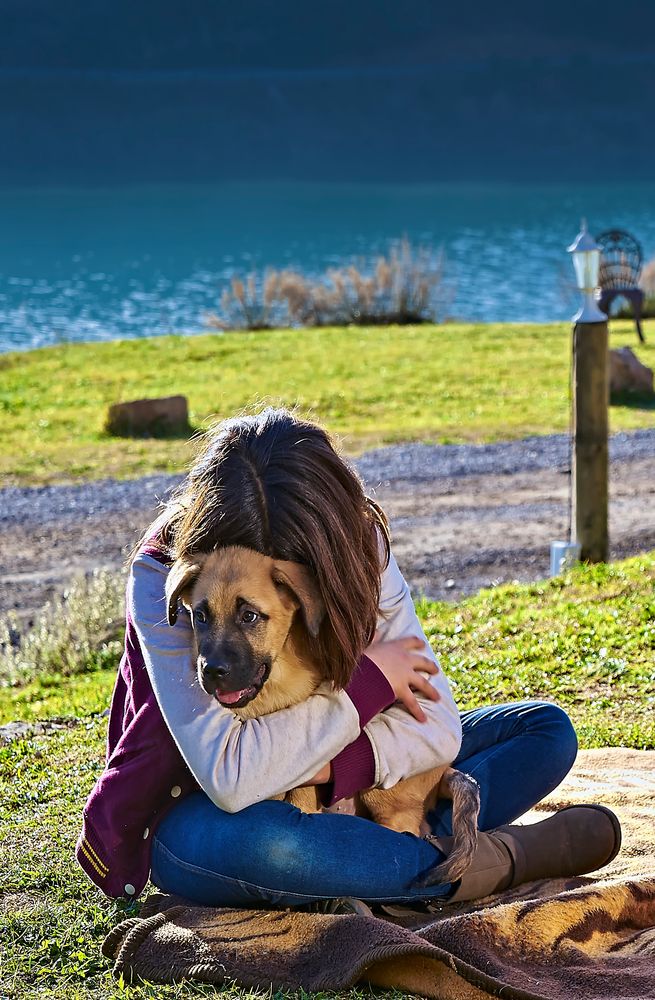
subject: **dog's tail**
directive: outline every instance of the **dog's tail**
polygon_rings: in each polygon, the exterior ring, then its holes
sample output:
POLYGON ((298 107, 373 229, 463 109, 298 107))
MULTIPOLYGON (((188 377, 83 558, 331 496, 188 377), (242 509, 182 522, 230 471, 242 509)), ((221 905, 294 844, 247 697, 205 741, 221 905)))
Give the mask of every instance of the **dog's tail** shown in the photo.
MULTIPOLYGON (((480 807, 479 786, 473 777, 449 767, 442 778, 439 790, 440 797, 452 799, 452 825, 453 833, 451 850, 445 860, 433 868, 420 880, 416 883, 416 887, 426 887, 441 883, 449 883, 458 880, 470 866, 477 846, 477 823, 480 807)), ((428 840, 436 839, 428 836, 428 840)))

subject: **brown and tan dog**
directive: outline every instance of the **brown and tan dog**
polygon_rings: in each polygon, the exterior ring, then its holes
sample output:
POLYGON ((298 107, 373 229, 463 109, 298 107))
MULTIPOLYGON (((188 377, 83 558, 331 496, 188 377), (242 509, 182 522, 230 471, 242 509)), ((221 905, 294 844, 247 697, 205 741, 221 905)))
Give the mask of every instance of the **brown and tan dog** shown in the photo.
MULTIPOLYGON (((322 681, 331 682, 329 665, 317 661, 315 641, 325 612, 313 575, 301 564, 269 558, 249 549, 233 546, 177 560, 170 569, 166 589, 168 624, 175 624, 179 600, 190 611, 197 650, 198 681, 206 693, 244 719, 253 719, 296 704, 308 698, 322 681)), ((357 794, 356 813, 398 832, 408 831, 418 836, 426 830, 425 817, 439 796, 452 799, 454 843, 448 858, 429 872, 419 885, 425 886, 458 880, 470 863, 476 845, 480 790, 473 779, 445 765, 402 781, 390 789, 371 789, 357 794)), ((316 787, 294 788, 284 797, 306 813, 322 811, 316 787)))

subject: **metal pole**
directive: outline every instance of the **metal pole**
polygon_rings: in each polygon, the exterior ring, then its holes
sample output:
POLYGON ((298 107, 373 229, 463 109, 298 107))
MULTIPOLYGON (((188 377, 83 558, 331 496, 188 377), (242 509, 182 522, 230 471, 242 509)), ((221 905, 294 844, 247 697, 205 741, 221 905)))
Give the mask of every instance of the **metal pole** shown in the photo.
POLYGON ((608 415, 609 393, 608 360, 608 322, 579 323, 573 329, 573 419, 574 441, 572 506, 572 524, 581 547, 581 560, 591 562, 605 562, 608 558, 608 415))

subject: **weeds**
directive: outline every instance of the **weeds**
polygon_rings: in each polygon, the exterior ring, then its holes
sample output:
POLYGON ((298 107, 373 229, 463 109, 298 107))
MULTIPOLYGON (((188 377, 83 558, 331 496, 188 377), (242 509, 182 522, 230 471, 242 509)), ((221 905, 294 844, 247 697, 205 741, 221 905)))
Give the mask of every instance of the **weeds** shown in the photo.
POLYGON ((644 264, 641 273, 639 284, 645 295, 646 299, 655 300, 655 259, 651 259, 644 264))
POLYGON ((18 686, 45 675, 68 676, 116 666, 121 654, 121 642, 123 623, 123 582, 121 577, 105 571, 97 571, 73 582, 63 595, 48 603, 30 629, 22 633, 17 618, 11 614, 0 622, 0 684, 18 686))
POLYGON ((254 330, 271 329, 274 324, 273 319, 279 299, 280 275, 276 270, 267 269, 262 276, 252 272, 245 280, 239 277, 233 277, 229 286, 224 289, 221 298, 221 314, 208 316, 210 326, 222 329, 243 329, 254 330))
MULTIPOLYGON (((641 315, 642 319, 655 318, 655 259, 651 259, 645 263, 642 269, 639 281, 639 285, 644 293, 644 298, 641 315)), ((618 306, 612 315, 619 319, 632 319, 634 314, 632 306, 624 299, 618 299, 618 306)), ((626 277, 626 283, 629 287, 632 282, 632 273, 626 277)))
POLYGON ((301 326, 358 325, 362 326, 418 324, 442 319, 451 297, 444 278, 444 255, 427 247, 413 248, 410 242, 405 238, 391 246, 387 255, 379 257, 373 268, 368 271, 355 265, 330 269, 318 278, 310 278, 293 269, 279 270, 268 269, 261 275, 252 272, 245 280, 235 276, 221 298, 221 314, 209 316, 210 325, 222 329, 262 330, 272 328, 275 322, 301 326))
MULTIPOLYGON (((617 319, 632 320, 634 316, 633 306, 624 299, 618 299, 618 306, 616 310, 612 315, 617 319)), ((655 295, 647 295, 644 299, 641 312, 641 319, 650 319, 655 318, 655 295)))

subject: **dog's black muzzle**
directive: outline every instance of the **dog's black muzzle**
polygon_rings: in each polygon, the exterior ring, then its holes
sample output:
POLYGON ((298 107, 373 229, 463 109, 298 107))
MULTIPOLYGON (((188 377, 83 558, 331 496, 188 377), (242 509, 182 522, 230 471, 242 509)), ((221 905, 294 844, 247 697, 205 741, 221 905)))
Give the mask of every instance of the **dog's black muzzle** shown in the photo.
POLYGON ((256 661, 249 645, 247 651, 222 649, 214 647, 208 648, 206 644, 204 648, 199 649, 198 664, 198 678, 201 686, 205 692, 227 707, 234 708, 242 707, 256 696, 267 679, 270 672, 270 659, 256 661))

